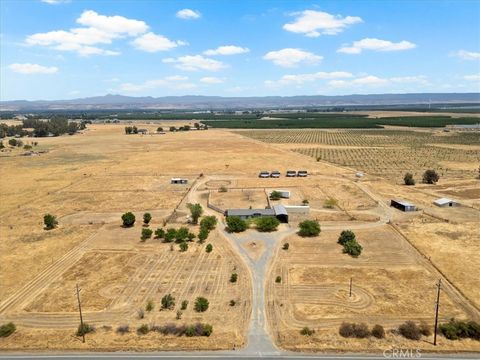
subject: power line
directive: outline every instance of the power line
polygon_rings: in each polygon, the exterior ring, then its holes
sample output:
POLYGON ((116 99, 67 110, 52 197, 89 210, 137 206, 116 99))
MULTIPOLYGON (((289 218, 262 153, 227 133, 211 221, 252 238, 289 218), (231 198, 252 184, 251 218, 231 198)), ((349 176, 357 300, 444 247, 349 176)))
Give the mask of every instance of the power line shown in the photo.
POLYGON ((85 343, 85 332, 83 320, 81 305, 80 296, 80 290, 77 282, 76 287, 76 292, 78 304, 80 320, 80 326, 82 337, 82 342, 85 343))
POLYGON ((436 286, 437 286, 437 295, 435 307, 435 316, 434 335, 434 346, 436 346, 437 334, 438 318, 440 302, 440 298, 441 282, 441 278, 440 278, 436 286))

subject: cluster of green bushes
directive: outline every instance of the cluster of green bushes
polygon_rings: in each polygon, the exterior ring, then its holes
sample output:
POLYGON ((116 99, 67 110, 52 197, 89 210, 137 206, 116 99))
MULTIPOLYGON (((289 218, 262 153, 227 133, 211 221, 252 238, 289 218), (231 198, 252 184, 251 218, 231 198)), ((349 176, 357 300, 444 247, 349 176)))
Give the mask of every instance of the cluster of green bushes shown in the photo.
POLYGON ((270 216, 266 216, 264 217, 260 217, 255 220, 256 229, 261 232, 269 232, 276 231, 278 226, 279 226, 280 222, 276 217, 270 216))
POLYGON ((169 228, 165 231, 163 228, 159 228, 154 232, 155 238, 159 239, 163 239, 163 242, 169 243, 173 242, 180 243, 188 241, 193 241, 196 235, 190 231, 187 227, 181 227, 177 229, 173 228, 169 228))
MULTIPOLYGON (((422 177, 422 182, 426 184, 434 184, 438 182, 440 177, 440 175, 434 170, 429 169, 425 171, 422 177)), ((416 185, 415 184, 416 182, 414 178, 413 179, 413 174, 407 172, 404 176, 404 184, 408 186, 416 185)))
POLYGON ((217 218, 214 216, 204 216, 200 222, 200 230, 198 236, 200 244, 201 243, 202 243, 207 239, 210 232, 210 231, 214 230, 217 224, 217 218))
POLYGON ((14 333, 16 331, 16 327, 14 323, 10 322, 0 326, 0 337, 7 337, 14 333))
POLYGON ((126 126, 125 129, 125 134, 138 134, 138 128, 135 126, 131 127, 133 126, 126 126))
POLYGON ((355 234, 352 231, 348 230, 343 230, 340 235, 337 242, 343 246, 343 252, 348 254, 352 256, 353 257, 358 257, 361 253, 363 249, 363 247, 357 242, 355 234))
POLYGON ((150 332, 158 332, 164 335, 187 336, 187 337, 204 336, 209 337, 213 332, 213 326, 209 324, 205 323, 197 323, 193 325, 184 325, 168 324, 164 326, 152 325, 143 324, 137 328, 137 334, 144 335, 150 332))
MULTIPOLYGON (((161 300, 161 309, 159 310, 173 310, 175 307, 175 298, 170 294, 166 294, 168 295, 163 296, 161 300)), ((204 312, 208 309, 209 305, 209 300, 203 297, 197 297, 194 304, 194 310, 198 312, 204 312)), ((188 301, 184 300, 181 304, 181 309, 184 310, 186 309, 188 305, 188 301)))
POLYGON ((299 228, 298 235, 304 237, 312 237, 317 236, 320 234, 321 230, 319 222, 315 220, 304 220, 299 224, 299 228))
POLYGON ((413 340, 420 340, 422 336, 429 336, 431 335, 431 331, 430 327, 426 324, 421 322, 419 326, 415 322, 411 321, 406 321, 405 323, 399 326, 398 331, 402 336, 408 339, 413 340))
POLYGON ((58 224, 58 222, 56 218, 56 216, 49 214, 45 214, 43 220, 45 227, 46 230, 50 230, 55 228, 58 224))
POLYGON ((248 226, 247 222, 242 219, 238 216, 228 216, 226 219, 226 223, 227 225, 226 230, 229 232, 234 232, 236 233, 245 231, 248 227, 248 226))
POLYGON ((440 331, 447 339, 454 340, 465 338, 470 338, 476 340, 480 340, 480 324, 474 321, 470 321, 466 322, 462 321, 458 321, 452 318, 448 323, 441 324, 439 327, 440 331))
POLYGON ((342 337, 351 338, 367 338, 373 336, 380 339, 385 337, 385 332, 384 328, 380 325, 376 325, 370 330, 365 323, 351 323, 345 322, 341 324, 339 329, 339 333, 342 337))

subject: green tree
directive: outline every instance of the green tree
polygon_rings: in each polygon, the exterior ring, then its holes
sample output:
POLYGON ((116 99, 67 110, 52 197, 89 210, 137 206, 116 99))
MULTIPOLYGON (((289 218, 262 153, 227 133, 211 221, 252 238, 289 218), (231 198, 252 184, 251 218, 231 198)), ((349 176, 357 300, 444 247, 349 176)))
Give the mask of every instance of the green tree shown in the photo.
POLYGON ((165 230, 162 228, 157 228, 155 231, 155 238, 161 239, 165 237, 165 230))
POLYGON ((143 221, 145 225, 148 225, 152 218, 151 214, 149 213, 144 213, 143 216, 143 221))
POLYGON ((302 236, 303 237, 311 237, 318 236, 321 230, 319 222, 315 220, 304 220, 299 224, 299 228, 298 235, 302 236))
POLYGON ((46 214, 43 219, 45 227, 45 229, 49 230, 53 229, 58 225, 58 221, 57 221, 55 216, 50 214, 46 214))
POLYGON ((181 304, 181 310, 186 310, 188 306, 188 302, 189 304, 188 300, 183 300, 181 304))
POLYGON ((169 128, 170 133, 171 132, 175 132, 176 131, 176 127, 172 126, 169 128))
POLYGON ((12 138, 8 140, 8 144, 13 147, 17 146, 17 140, 14 138, 12 138))
POLYGON ((426 170, 423 175, 423 183, 429 184, 433 184, 437 183, 440 177, 436 171, 434 170, 426 170))
POLYGON ((176 242, 183 242, 187 240, 189 233, 189 229, 186 227, 180 227, 176 232, 176 236, 175 238, 176 242))
POLYGON ((281 279, 282 281, 281 276, 277 276, 275 280, 276 283, 281 283, 281 279))
POLYGON ((282 196, 281 192, 275 190, 270 193, 270 199, 273 200, 279 200, 283 197, 282 196))
POLYGON ((151 312, 154 308, 154 304, 152 300, 148 300, 147 304, 146 305, 145 309, 147 312, 151 312))
POLYGON ((85 323, 79 325, 76 334, 78 336, 82 336, 95 331, 95 328, 87 323, 83 322, 85 323))
POLYGON ((182 252, 184 252, 188 250, 188 243, 184 241, 179 244, 180 250, 182 252))
POLYGON ((175 305, 175 298, 170 294, 166 294, 168 295, 163 296, 161 300, 161 305, 163 309, 173 309, 173 308, 175 305))
POLYGON ((196 235, 192 232, 189 232, 187 238, 187 240, 191 242, 192 241, 194 240, 195 236, 196 235))
POLYGON ((352 256, 353 257, 358 257, 361 253, 363 249, 363 248, 358 242, 354 240, 349 240, 351 241, 347 241, 343 246, 343 252, 348 254, 352 256))
POLYGON ((280 224, 279 220, 275 217, 271 216, 267 216, 269 217, 261 217, 257 219, 256 220, 256 229, 261 232, 269 232, 276 231, 279 224, 280 224))
POLYGON ((348 230, 343 230, 340 235, 337 242, 338 243, 342 245, 349 241, 356 241, 356 237, 354 233, 352 231, 348 230))
POLYGON ((404 184, 410 186, 415 185, 415 181, 413 177, 413 174, 407 172, 404 176, 404 184))
POLYGON ((214 247, 210 244, 207 244, 206 248, 206 252, 208 253, 212 252, 213 248, 214 247))
POLYGON ((329 209, 333 209, 337 204, 337 200, 333 198, 329 197, 331 198, 326 199, 324 203, 324 207, 329 209))
POLYGON ((158 127, 157 130, 157 132, 163 132, 163 128, 162 127, 158 127))
POLYGON ((144 241, 152 237, 153 231, 151 229, 147 228, 142 228, 141 235, 141 240, 144 241))
POLYGON ((208 309, 209 305, 209 301, 206 298, 202 297, 197 297, 195 303, 194 307, 195 311, 200 312, 204 312, 208 309))
POLYGON ((121 218, 123 223, 123 226, 126 227, 131 227, 134 225, 135 221, 135 215, 131 212, 126 212, 128 213, 124 213, 121 218))
POLYGON ((227 226, 226 230, 229 232, 242 232, 246 230, 248 226, 247 223, 238 216, 228 216, 226 220, 227 226))
POLYGON ((168 228, 166 232, 164 238, 165 242, 173 242, 175 240, 176 236, 177 230, 173 228, 168 228))
POLYGON ((316 332, 308 327, 304 327, 300 332, 300 334, 306 336, 310 336, 314 334, 312 333, 316 332))
POLYGON ((284 243, 283 247, 281 248, 284 250, 288 250, 289 248, 289 243, 284 243))
POLYGON ((205 228, 210 231, 215 229, 217 222, 217 218, 214 216, 205 216, 200 222, 200 226, 201 228, 205 228))
POLYGON ((188 203, 187 206, 189 208, 191 215, 193 225, 198 223, 198 220, 203 213, 203 209, 201 205, 197 203, 195 204, 188 203))
POLYGON ((201 227, 201 228, 198 235, 199 242, 202 243, 208 238, 209 232, 207 228, 201 227))
POLYGON ((230 278, 230 282, 232 283, 236 283, 238 278, 238 274, 236 273, 232 273, 230 278))

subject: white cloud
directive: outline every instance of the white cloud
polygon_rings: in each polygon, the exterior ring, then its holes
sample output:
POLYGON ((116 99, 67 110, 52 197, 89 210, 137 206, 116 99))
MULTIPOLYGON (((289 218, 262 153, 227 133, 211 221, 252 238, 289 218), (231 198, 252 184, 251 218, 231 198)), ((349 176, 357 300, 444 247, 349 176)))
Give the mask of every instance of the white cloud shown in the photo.
POLYGON ((101 15, 91 10, 85 10, 76 21, 76 22, 87 27, 73 28, 67 31, 63 30, 52 31, 44 33, 38 33, 30 35, 26 38, 26 44, 30 45, 47 46, 60 51, 73 51, 83 56, 96 55, 119 55, 119 52, 99 48, 91 45, 104 44, 111 44, 114 39, 118 39, 127 36, 136 36, 141 34, 148 30, 148 26, 145 22, 120 16, 107 16, 101 15))
POLYGON ((179 69, 189 71, 204 70, 211 71, 215 71, 222 70, 228 66, 222 62, 212 59, 206 58, 200 55, 189 55, 176 58, 167 58, 162 61, 165 63, 173 63, 179 69))
POLYGON ((330 79, 345 78, 350 78, 354 76, 348 72, 338 71, 335 72, 320 72, 305 74, 286 75, 282 76, 279 80, 274 81, 270 80, 265 81, 265 85, 272 87, 279 86, 294 84, 299 85, 303 84, 307 82, 312 82, 320 80, 330 79))
POLYGON ((201 13, 199 11, 190 9, 181 9, 183 10, 179 10, 176 14, 176 17, 182 19, 197 19, 201 17, 201 13))
POLYGON ((475 52, 463 50, 462 50, 455 52, 453 55, 458 57, 464 60, 480 60, 480 52, 475 52))
POLYGON ((339 15, 334 15, 324 12, 312 10, 305 10, 301 12, 292 14, 297 16, 294 22, 285 24, 282 29, 292 32, 303 34, 310 37, 317 37, 321 35, 335 35, 343 31, 347 27, 354 24, 364 22, 360 17, 350 16, 343 17, 339 15))
POLYGON ((181 41, 173 41, 169 39, 162 35, 158 35, 151 32, 149 32, 135 39, 132 43, 136 48, 147 52, 151 52, 166 51, 179 46, 186 44, 181 41))
POLYGON ((48 67, 36 64, 26 63, 14 63, 10 65, 9 64, 8 68, 17 73, 26 74, 52 74, 58 72, 59 69, 56 66, 48 67))
POLYGON ((224 82, 224 80, 220 78, 214 77, 204 77, 200 79, 200 82, 208 84, 219 84, 224 82))
POLYGON ((227 45, 223 46, 219 46, 218 48, 214 49, 210 49, 203 52, 203 54, 210 56, 217 55, 234 55, 238 54, 247 53, 251 50, 247 49, 249 48, 232 45, 227 45))
POLYGON ((55 5, 63 3, 66 3, 70 1, 68 0, 41 0, 41 2, 48 4, 55 5))
POLYGON ((308 64, 313 64, 317 63, 323 59, 323 57, 300 49, 290 48, 286 48, 281 50, 269 52, 263 56, 263 59, 272 61, 276 65, 284 67, 293 67, 297 66, 301 63, 308 64))
POLYGON ((390 41, 373 38, 366 38, 354 42, 352 46, 344 46, 336 51, 339 52, 349 54, 360 54, 364 50, 380 51, 384 52, 393 51, 399 51, 412 49, 416 47, 415 44, 405 40, 395 43, 390 41))
POLYGON ((424 85, 430 84, 429 83, 426 77, 427 76, 420 75, 418 76, 411 76, 397 77, 393 77, 389 79, 391 82, 396 83, 416 83, 424 85))
POLYGON ((416 76, 392 77, 388 78, 383 78, 372 75, 366 75, 359 77, 357 77, 351 80, 332 80, 328 82, 328 85, 332 87, 346 87, 357 88, 366 87, 385 86, 395 84, 405 84, 409 83, 411 84, 428 85, 429 83, 426 77, 422 75, 416 76))
POLYGON ((148 80, 142 83, 138 84, 128 83, 121 83, 118 90, 128 92, 138 92, 155 89, 155 88, 162 87, 175 90, 195 88, 197 85, 193 83, 187 82, 189 78, 185 76, 178 75, 168 76, 160 79, 156 79, 148 80))
POLYGON ((475 81, 480 82, 480 74, 476 74, 472 75, 467 75, 462 78, 469 81, 475 81))

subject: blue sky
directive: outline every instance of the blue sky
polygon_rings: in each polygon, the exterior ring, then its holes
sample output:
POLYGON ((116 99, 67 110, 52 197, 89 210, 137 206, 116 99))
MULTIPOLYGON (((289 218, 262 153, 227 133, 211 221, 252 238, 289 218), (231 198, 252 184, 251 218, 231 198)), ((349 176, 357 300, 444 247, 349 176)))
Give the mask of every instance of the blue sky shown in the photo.
POLYGON ((1 0, 0 39, 1 100, 26 99, 66 99, 111 93, 135 96, 200 95, 239 96, 296 95, 317 95, 423 92, 480 92, 480 1, 245 1, 151 1, 1 0))

